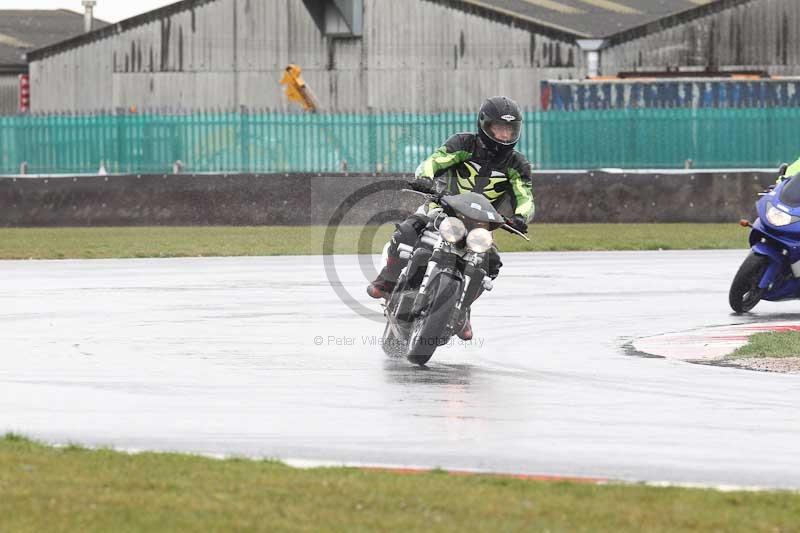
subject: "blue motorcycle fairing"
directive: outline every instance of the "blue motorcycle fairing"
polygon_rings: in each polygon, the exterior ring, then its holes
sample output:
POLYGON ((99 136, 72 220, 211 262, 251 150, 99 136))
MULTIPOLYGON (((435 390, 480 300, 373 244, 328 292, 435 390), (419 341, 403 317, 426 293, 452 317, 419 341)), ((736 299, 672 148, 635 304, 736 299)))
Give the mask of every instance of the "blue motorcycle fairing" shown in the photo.
POLYGON ((800 218, 800 173, 777 184, 773 190, 763 195, 756 203, 758 217, 752 225, 749 240, 752 253, 769 258, 769 263, 759 282, 759 288, 765 289, 761 299, 773 301, 800 297, 800 280, 793 275, 791 265, 800 260, 800 220, 783 226, 771 225, 766 217, 769 204, 793 217, 800 218))
POLYGON ((797 299, 800 295, 800 280, 795 279, 793 278, 777 285, 770 291, 768 291, 763 294, 761 299, 767 301, 777 301, 791 299, 797 299))
POLYGON ((780 274, 785 270, 786 266, 782 257, 774 248, 764 243, 758 242, 752 247, 752 251, 757 254, 768 257, 770 262, 759 283, 759 288, 768 289, 778 279, 780 274))
POLYGON ((752 249, 754 253, 768 257, 770 262, 759 283, 759 288, 768 290, 762 296, 762 300, 774 301, 797 297, 800 293, 800 280, 796 279, 791 276, 791 270, 784 257, 777 252, 772 246, 758 242, 752 249))
POLYGON ((763 236, 770 240, 775 241, 782 247, 786 249, 791 253, 796 253, 800 260, 800 234, 797 240, 785 234, 778 228, 769 224, 764 222, 762 217, 758 217, 752 225, 752 231, 749 237, 749 242, 752 247, 759 242, 763 236))
POLYGON ((800 222, 795 222, 782 226, 774 226, 770 224, 766 215, 768 204, 771 204, 780 210, 794 217, 800 218, 800 207, 795 200, 796 193, 795 189, 800 190, 800 174, 776 185, 774 190, 761 196, 756 203, 756 207, 759 219, 763 227, 767 228, 766 233, 790 247, 797 247, 800 242, 800 222))
MULTIPOLYGON (((800 254, 797 241, 793 241, 775 231, 772 226, 765 224, 760 217, 753 224, 749 240, 754 253, 768 257, 770 262, 759 283, 759 287, 768 291, 762 296, 762 300, 773 301, 796 297, 800 292, 800 280, 794 278, 791 274, 791 267, 792 259, 796 260, 800 254), (784 249, 789 251, 789 255, 783 256, 784 249)), ((763 205, 759 205, 760 212, 763 205)))
POLYGON ((764 237, 782 257, 782 261, 791 264, 800 260, 800 221, 791 223, 784 226, 777 226, 770 224, 766 214, 768 205, 781 206, 780 210, 800 219, 800 207, 791 207, 782 203, 780 199, 784 189, 789 184, 800 183, 800 175, 790 180, 785 181, 778 185, 772 193, 762 196, 756 204, 758 216, 752 227, 749 241, 752 247, 764 237), (783 256, 785 249, 787 255, 783 256))

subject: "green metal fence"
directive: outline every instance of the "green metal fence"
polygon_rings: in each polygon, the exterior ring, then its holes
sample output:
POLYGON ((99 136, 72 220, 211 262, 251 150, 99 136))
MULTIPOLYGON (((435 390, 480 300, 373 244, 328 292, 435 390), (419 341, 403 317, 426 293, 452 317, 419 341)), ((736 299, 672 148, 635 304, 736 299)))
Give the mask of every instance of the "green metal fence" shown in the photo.
MULTIPOLYGON (((0 173, 18 173, 24 162, 29 173, 96 173, 102 161, 108 173, 170 172, 175 161, 180 161, 185 172, 332 172, 346 170, 353 172, 412 172, 419 162, 453 132, 475 130, 475 119, 472 113, 449 113, 430 115, 396 113, 370 114, 212 113, 199 113, 188 115, 149 114, 70 116, 61 115, 0 117, 0 173)), ((696 168, 774 167, 778 162, 795 158, 800 147, 798 131, 800 108, 750 108, 746 109, 656 109, 600 110, 569 112, 527 112, 520 149, 539 169, 624 168, 682 168, 690 158, 696 168)))

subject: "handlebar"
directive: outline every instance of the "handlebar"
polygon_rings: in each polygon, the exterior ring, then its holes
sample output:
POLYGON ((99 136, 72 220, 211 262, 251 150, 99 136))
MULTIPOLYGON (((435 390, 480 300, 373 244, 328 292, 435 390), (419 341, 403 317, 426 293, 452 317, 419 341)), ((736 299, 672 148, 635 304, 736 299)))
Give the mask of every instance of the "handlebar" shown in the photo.
MULTIPOLYGON (((402 192, 411 192, 425 197, 432 201, 439 203, 442 197, 447 195, 444 193, 426 193, 410 189, 405 189, 401 189, 402 192)), ((520 236, 530 243, 530 238, 525 234, 513 228, 510 224, 511 220, 503 216, 504 223, 499 228, 508 232, 520 236)))
POLYGON ((500 228, 510 233, 515 234, 523 238, 530 243, 530 238, 525 234, 517 230, 510 225, 511 221, 507 217, 503 217, 504 223, 500 228))

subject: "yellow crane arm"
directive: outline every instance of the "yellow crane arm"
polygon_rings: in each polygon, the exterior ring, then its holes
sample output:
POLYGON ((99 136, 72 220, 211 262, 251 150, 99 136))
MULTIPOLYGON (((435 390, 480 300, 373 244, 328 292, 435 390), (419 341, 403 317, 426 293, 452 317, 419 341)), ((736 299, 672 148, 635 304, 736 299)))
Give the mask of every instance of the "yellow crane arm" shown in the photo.
POLYGON ((298 65, 290 64, 286 68, 283 76, 280 81, 280 84, 286 85, 285 92, 289 100, 299 104, 307 111, 314 112, 320 107, 314 94, 306 84, 301 75, 302 70, 298 65))

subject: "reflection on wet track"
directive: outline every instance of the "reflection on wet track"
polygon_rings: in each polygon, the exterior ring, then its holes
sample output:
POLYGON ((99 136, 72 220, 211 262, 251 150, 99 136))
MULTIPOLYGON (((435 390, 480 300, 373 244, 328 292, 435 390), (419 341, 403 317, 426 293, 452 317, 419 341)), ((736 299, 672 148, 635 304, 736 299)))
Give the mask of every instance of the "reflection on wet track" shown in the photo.
MULTIPOLYGON (((48 441, 301 459, 646 480, 800 488, 800 378, 793 376, 696 365, 673 360, 631 357, 624 348, 633 338, 707 326, 776 319, 800 321, 800 302, 761 303, 753 316, 733 317, 727 306, 727 287, 745 252, 692 252, 507 254, 496 287, 476 304, 473 316, 476 337, 472 343, 456 342, 437 351, 427 369, 386 357, 379 346, 382 323, 351 311, 328 284, 320 257, 0 262, 0 432, 13 430, 48 441)), ((341 287, 378 315, 380 306, 363 295, 364 275, 355 257, 336 258, 341 287)))

